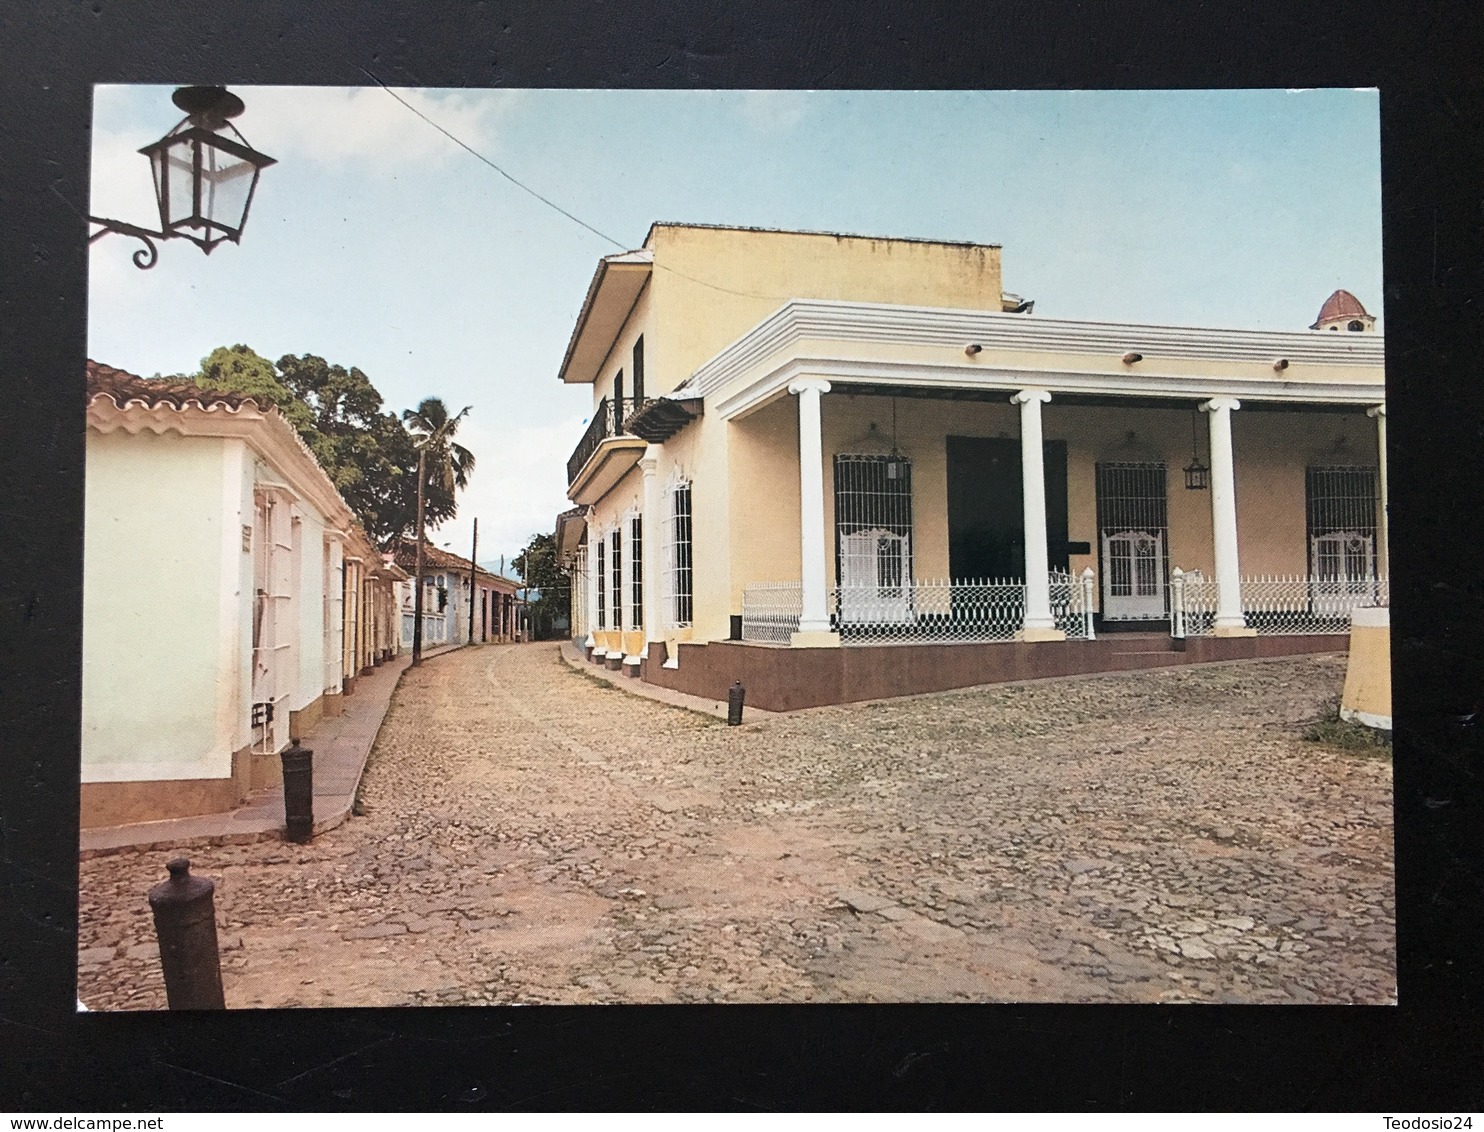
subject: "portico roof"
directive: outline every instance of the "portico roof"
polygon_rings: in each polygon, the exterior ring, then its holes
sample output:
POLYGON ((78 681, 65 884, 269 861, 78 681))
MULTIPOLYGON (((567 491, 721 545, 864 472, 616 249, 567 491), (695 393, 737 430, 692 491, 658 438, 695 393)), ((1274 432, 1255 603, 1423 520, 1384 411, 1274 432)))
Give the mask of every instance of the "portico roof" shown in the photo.
POLYGON ((706 397, 724 419, 744 415, 783 395, 789 382, 805 374, 837 382, 906 388, 1010 391, 1031 386, 1071 395, 1194 399, 1222 395, 1302 403, 1376 404, 1384 401, 1384 339, 1379 335, 1335 336, 1313 331, 1266 331, 1040 319, 996 312, 795 299, 784 305, 697 370, 674 391, 677 396, 706 397))

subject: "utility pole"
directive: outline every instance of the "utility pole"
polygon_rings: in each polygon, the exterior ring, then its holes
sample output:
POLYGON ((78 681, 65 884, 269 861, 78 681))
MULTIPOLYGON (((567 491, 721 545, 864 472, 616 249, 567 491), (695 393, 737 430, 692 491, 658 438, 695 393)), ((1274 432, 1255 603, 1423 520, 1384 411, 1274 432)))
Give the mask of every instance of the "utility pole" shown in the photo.
POLYGON ((471 646, 474 641, 474 613, 476 601, 477 547, 478 529, 478 521, 476 516, 473 520, 473 535, 470 560, 471 564, 469 591, 469 619, 468 642, 471 646))
POLYGON ((424 526, 425 496, 425 470, 426 448, 419 448, 418 466, 415 565, 414 622, 413 645, 411 666, 416 666, 421 663, 423 618, 424 526))

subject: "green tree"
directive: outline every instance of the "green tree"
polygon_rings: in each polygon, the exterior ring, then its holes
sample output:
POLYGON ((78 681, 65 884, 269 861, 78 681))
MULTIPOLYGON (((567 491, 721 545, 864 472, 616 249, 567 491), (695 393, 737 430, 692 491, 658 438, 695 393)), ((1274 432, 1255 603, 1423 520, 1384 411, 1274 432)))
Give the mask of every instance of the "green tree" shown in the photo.
POLYGON ((570 579, 567 572, 558 561, 554 534, 544 533, 533 535, 524 549, 513 559, 513 566, 527 586, 537 590, 535 597, 528 594, 527 610, 535 639, 545 639, 551 636, 556 621, 568 615, 570 579))
POLYGON ((201 371, 193 378, 200 388, 244 393, 254 398, 263 407, 274 406, 302 434, 313 430, 312 413, 281 380, 272 363, 242 343, 229 347, 218 347, 202 361, 201 371))
POLYGON ((430 397, 423 400, 415 410, 405 410, 403 416, 407 431, 412 435, 417 451, 416 547, 414 628, 412 664, 417 665, 421 661, 423 573, 425 533, 431 502, 431 489, 434 485, 446 492, 452 505, 456 490, 466 487, 475 463, 474 455, 453 439, 463 418, 471 409, 467 406, 451 418, 441 399, 430 397))
POLYGON ((456 515, 455 491, 466 488, 475 465, 475 455, 453 439, 463 419, 470 410, 469 405, 451 418, 441 398, 431 397, 424 399, 415 410, 405 410, 402 415, 406 430, 411 435, 415 451, 425 454, 426 521, 435 527, 456 515))
MULTIPOLYGON (((307 408, 312 426, 304 439, 369 533, 380 542, 411 531, 415 522, 415 487, 416 447, 395 412, 383 412, 383 399, 363 371, 330 363, 314 354, 286 355, 276 363, 283 383, 307 408)), ((451 501, 439 492, 432 512, 439 522, 448 517, 451 501)))
MULTIPOLYGON (((396 412, 386 411, 382 397, 363 370, 331 363, 316 355, 283 355, 276 365, 242 344, 212 350, 192 379, 201 387, 242 392, 255 398, 263 406, 274 406, 296 429, 369 535, 380 544, 413 532, 417 521, 417 441, 396 412)), ((426 485, 426 523, 434 528, 456 516, 455 487, 437 476, 426 485)), ((466 480, 474 459, 469 455, 462 472, 466 480)))

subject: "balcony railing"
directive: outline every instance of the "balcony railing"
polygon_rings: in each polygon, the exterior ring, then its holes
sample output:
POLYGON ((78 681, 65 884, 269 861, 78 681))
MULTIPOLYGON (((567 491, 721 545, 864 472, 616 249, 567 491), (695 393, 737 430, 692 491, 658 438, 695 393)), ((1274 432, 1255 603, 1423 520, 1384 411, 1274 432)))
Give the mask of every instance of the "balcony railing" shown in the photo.
POLYGON ((631 398, 613 399, 605 397, 599 401, 586 431, 567 462, 568 484, 572 483, 604 439, 628 434, 623 424, 648 403, 649 399, 631 398))

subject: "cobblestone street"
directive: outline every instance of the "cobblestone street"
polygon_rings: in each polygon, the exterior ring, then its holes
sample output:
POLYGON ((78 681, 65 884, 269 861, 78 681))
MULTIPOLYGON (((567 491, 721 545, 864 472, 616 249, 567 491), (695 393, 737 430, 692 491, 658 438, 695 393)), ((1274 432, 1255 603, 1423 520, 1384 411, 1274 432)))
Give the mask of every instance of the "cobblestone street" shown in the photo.
MULTIPOLYGON (((192 872, 215 878, 228 1006, 767 1001, 1393 1002, 1395 992, 1390 761, 1303 742, 1303 730, 1339 697, 1344 657, 1324 656, 1098 676, 821 709, 729 727, 710 717, 632 696, 566 664, 552 643, 461 649, 408 672, 392 704, 361 788, 361 814, 306 846, 269 842, 191 850, 192 872)), ((129 851, 81 862, 80 995, 91 1009, 159 1009, 165 1003, 145 891, 164 877, 166 853, 129 851)))

